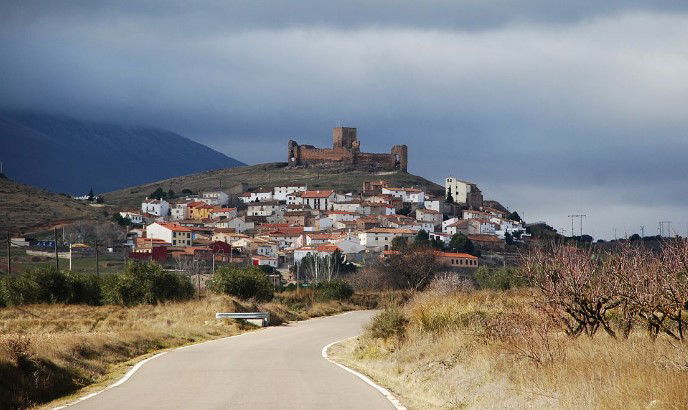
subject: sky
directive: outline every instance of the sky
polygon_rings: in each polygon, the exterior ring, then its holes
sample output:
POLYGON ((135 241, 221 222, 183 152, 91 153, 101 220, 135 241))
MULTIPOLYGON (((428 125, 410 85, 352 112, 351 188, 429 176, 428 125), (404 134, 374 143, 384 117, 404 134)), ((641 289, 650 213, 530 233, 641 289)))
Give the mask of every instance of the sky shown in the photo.
POLYGON ((357 127, 362 151, 387 153, 393 144, 409 145, 409 171, 440 183, 449 175, 477 183, 486 198, 495 199, 530 221, 546 221, 566 235, 571 235, 570 214, 585 214, 583 232, 598 238, 631 235, 645 225, 645 235, 658 234, 658 221, 672 221, 672 230, 686 236, 688 224, 688 1, 558 1, 544 0, 365 1, 327 2, 320 0, 284 1, 130 1, 3 1, 0 17, 0 102, 2 108, 35 110, 87 119, 153 126, 172 130, 250 164, 285 160, 288 139, 325 147, 331 144, 331 128, 339 124, 357 127))

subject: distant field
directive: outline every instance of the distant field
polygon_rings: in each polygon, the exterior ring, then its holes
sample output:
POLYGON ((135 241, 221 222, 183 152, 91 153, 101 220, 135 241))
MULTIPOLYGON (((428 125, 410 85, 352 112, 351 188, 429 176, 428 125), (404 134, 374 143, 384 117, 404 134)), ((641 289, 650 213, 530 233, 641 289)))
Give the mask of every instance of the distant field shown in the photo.
POLYGON ((403 172, 371 172, 363 170, 355 170, 345 166, 324 169, 308 168, 288 168, 285 163, 268 163, 257 165, 210 171, 168 179, 135 187, 128 188, 105 194, 106 203, 111 204, 138 208, 142 199, 160 187, 166 191, 170 189, 178 193, 185 189, 189 189, 195 192, 206 190, 227 189, 240 183, 247 183, 250 189, 288 184, 301 184, 308 185, 309 189, 335 189, 339 191, 348 191, 357 192, 361 190, 363 182, 369 180, 384 180, 396 185, 409 187, 414 186, 422 187, 431 194, 444 195, 444 188, 439 185, 421 177, 403 172))

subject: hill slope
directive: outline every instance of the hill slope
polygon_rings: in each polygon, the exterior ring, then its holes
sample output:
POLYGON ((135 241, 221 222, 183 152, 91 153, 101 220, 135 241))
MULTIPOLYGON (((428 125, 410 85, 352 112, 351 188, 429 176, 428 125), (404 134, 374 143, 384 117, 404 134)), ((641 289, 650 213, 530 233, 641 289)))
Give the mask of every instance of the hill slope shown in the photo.
POLYGON ((9 231, 14 234, 18 234, 50 227, 54 225, 86 219, 95 219, 99 217, 104 217, 103 210, 58 194, 15 182, 0 176, 0 232, 9 231))
POLYGON ((4 163, 4 172, 14 180, 58 192, 73 194, 86 194, 91 187, 97 192, 104 192, 157 180, 206 170, 239 166, 244 164, 206 146, 169 131, 150 128, 84 121, 41 114, 0 112, 0 158, 4 163))
POLYGON ((289 184, 305 184, 311 189, 324 189, 333 188, 341 191, 356 192, 361 190, 363 182, 367 180, 385 180, 399 186, 416 186, 424 188, 429 193, 443 196, 444 188, 424 178, 403 172, 383 172, 377 173, 345 166, 329 167, 325 169, 313 168, 288 168, 285 163, 267 163, 257 165, 210 171, 164 180, 111 192, 104 195, 106 203, 139 208, 141 200, 159 187, 167 191, 171 189, 178 193, 183 189, 190 189, 195 192, 206 190, 227 189, 240 183, 247 183, 250 189, 289 184))

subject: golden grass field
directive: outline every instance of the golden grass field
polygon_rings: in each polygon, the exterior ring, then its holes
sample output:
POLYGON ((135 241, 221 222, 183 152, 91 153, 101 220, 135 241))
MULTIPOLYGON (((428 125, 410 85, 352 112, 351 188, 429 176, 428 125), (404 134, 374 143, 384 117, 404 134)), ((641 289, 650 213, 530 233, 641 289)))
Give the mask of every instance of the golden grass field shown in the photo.
POLYGON ((250 302, 242 302, 227 296, 212 295, 199 300, 130 307, 114 306, 56 305, 30 305, 0 309, 0 403, 2 408, 27 407, 73 393, 89 385, 108 383, 123 374, 130 365, 144 356, 160 350, 206 340, 234 335, 256 328, 233 320, 215 319, 213 314, 220 311, 254 311, 258 309, 271 312, 271 324, 332 314, 357 308, 349 302, 316 302, 311 292, 303 290, 299 296, 287 292, 277 295, 272 302, 257 306, 250 302))
POLYGON ((663 336, 652 342, 640 327, 627 339, 615 339, 601 333, 592 338, 585 336, 573 338, 564 335, 556 325, 552 325, 532 307, 533 293, 528 288, 510 291, 432 292, 419 293, 405 306, 392 308, 386 317, 387 327, 402 326, 403 336, 379 337, 380 323, 370 327, 365 335, 333 347, 329 353, 334 359, 362 372, 389 389, 410 409, 444 408, 511 408, 682 409, 688 407, 688 347, 663 336))

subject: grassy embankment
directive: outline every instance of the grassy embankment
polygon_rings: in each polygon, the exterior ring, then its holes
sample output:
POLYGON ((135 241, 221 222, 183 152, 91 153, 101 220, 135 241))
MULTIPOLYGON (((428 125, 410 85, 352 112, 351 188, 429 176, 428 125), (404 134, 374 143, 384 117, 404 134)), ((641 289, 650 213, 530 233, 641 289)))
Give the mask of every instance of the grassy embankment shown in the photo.
POLYGON ((234 335, 254 329, 253 326, 235 321, 214 319, 214 313, 220 311, 249 311, 262 310, 271 312, 271 324, 276 325, 288 321, 333 314, 375 304, 375 296, 355 295, 348 301, 336 301, 318 302, 312 291, 302 290, 298 296, 293 292, 278 293, 271 302, 258 305, 227 296, 213 295, 197 300, 125 307, 112 305, 100 306, 45 304, 0 308, 0 402, 4 408, 27 407, 72 394, 92 385, 96 387, 108 384, 125 372, 128 367, 145 356, 157 351, 196 342, 234 335))
POLYGON ((334 359, 366 374, 395 393, 402 402, 410 408, 642 408, 662 409, 685 408, 688 404, 688 347, 684 344, 662 336, 653 342, 642 328, 635 330, 628 339, 615 339, 605 334, 570 338, 533 307, 534 291, 527 289, 504 291, 484 290, 468 292, 430 291, 418 294, 404 307, 392 307, 373 320, 364 336, 333 347, 330 352, 334 359))

